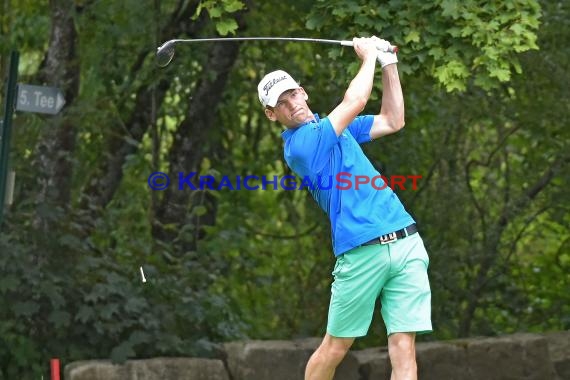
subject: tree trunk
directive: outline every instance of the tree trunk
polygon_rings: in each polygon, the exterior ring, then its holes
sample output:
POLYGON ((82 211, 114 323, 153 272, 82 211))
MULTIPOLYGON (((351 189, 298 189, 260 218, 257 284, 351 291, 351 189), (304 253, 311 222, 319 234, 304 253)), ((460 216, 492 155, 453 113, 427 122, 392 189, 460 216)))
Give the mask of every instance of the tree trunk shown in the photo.
MULTIPOLYGON (((175 134, 173 145, 169 158, 170 166, 169 173, 174 176, 173 180, 177 180, 180 172, 184 177, 193 172, 198 173, 193 177, 195 186, 197 185, 196 178, 200 175, 199 170, 203 158, 214 155, 219 149, 220 143, 219 130, 216 129, 216 110, 221 100, 230 70, 238 55, 239 47, 237 43, 212 44, 208 61, 210 64, 197 85, 189 105, 189 111, 187 117, 179 126, 175 134)), ((153 223, 153 236, 159 240, 171 242, 176 239, 177 231, 164 226, 171 225, 182 226, 188 223, 193 223, 196 233, 190 242, 185 242, 184 250, 194 250, 197 240, 201 237, 200 226, 204 224, 210 225, 214 223, 216 210, 214 198, 206 194, 202 196, 194 196, 197 190, 192 190, 186 187, 180 191, 175 183, 164 191, 164 197, 154 210, 156 219, 153 223), (192 205, 202 205, 206 207, 206 212, 189 219, 189 203, 192 198, 192 205)))
POLYGON ((528 209, 528 205, 532 202, 541 191, 545 189, 561 166, 566 164, 569 159, 565 156, 561 156, 554 160, 552 164, 547 167, 542 175, 536 181, 532 186, 516 200, 506 203, 503 207, 503 211, 498 219, 488 231, 486 235, 488 241, 485 245, 486 247, 480 267, 476 274, 474 282, 471 287, 473 290, 469 298, 467 308, 460 320, 459 327, 458 336, 462 337, 466 337, 470 335, 474 315, 478 306, 480 298, 489 281, 489 274, 500 254, 500 247, 501 237, 511 220, 512 220, 528 209))
MULTIPOLYGON (((36 202, 38 206, 45 204, 57 207, 65 208, 69 205, 71 192, 71 182, 73 174, 72 155, 75 149, 76 129, 72 119, 67 116, 64 108, 62 119, 52 119, 54 125, 50 125, 46 128, 35 149, 36 155, 34 164, 37 173, 36 202)), ((58 86, 63 92, 68 105, 73 103, 79 92, 80 76, 76 52, 77 34, 72 16, 74 4, 72 0, 50 0, 52 26, 49 47, 43 62, 39 78, 44 84, 58 86)), ((44 214, 38 213, 35 218, 38 225, 45 227, 48 221, 44 214)))
MULTIPOLYGON (((146 84, 136 89, 135 104, 126 122, 118 121, 113 134, 108 137, 97 168, 89 177, 89 183, 85 184, 80 196, 79 213, 81 217, 83 228, 82 232, 85 236, 89 235, 94 226, 97 219, 102 213, 107 204, 111 201, 123 178, 123 166, 128 156, 136 152, 141 141, 151 125, 156 123, 151 112, 153 105, 158 108, 162 103, 170 85, 169 81, 161 80, 154 89, 146 84)), ((175 36, 184 34, 192 36, 197 33, 203 28, 207 21, 204 15, 189 23, 200 1, 193 1, 185 5, 181 2, 176 10, 172 14, 165 26, 162 35, 175 36)), ((139 53, 130 70, 130 77, 136 77, 142 68, 144 60, 148 59, 149 51, 145 49, 139 53)))

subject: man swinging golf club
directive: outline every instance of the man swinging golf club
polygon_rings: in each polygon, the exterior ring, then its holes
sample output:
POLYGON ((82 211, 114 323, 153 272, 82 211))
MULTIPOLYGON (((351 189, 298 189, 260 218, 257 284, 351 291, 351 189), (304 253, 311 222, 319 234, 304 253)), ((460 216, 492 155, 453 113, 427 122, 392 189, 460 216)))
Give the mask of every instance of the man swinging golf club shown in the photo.
POLYGON ((301 178, 310 178, 315 185, 310 190, 314 198, 330 219, 333 250, 336 257, 328 316, 327 331, 322 342, 308 361, 305 372, 305 380, 332 379, 335 371, 356 338, 367 334, 372 318, 376 300, 380 296, 382 317, 387 328, 389 353, 392 369, 391 380, 405 380, 418 379, 415 352, 415 336, 419 333, 431 332, 431 294, 427 272, 429 258, 414 221, 390 187, 378 191, 371 186, 350 187, 344 191, 335 186, 323 189, 318 186, 318 178, 333 178, 341 172, 373 178, 379 174, 364 154, 359 145, 396 132, 404 127, 404 101, 396 64, 398 60, 396 54, 388 51, 389 42, 375 37, 353 39, 354 50, 361 61, 361 67, 346 90, 342 102, 324 118, 312 113, 307 104, 308 95, 286 71, 278 70, 267 74, 258 84, 258 94, 267 117, 284 125, 284 157, 290 168, 301 178), (380 111, 377 115, 359 116, 367 103, 372 91, 377 59, 381 66, 383 90, 380 111))

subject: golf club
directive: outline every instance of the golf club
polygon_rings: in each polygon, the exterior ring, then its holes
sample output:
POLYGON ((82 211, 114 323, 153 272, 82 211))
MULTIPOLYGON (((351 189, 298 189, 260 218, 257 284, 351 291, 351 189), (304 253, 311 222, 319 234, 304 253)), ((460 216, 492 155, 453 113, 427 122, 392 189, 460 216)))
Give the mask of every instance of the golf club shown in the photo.
MULTIPOLYGON (((335 44, 343 46, 353 46, 353 42, 350 40, 335 40, 325 39, 305 38, 283 37, 232 37, 230 38, 214 38, 192 39, 173 39, 166 42, 157 48, 157 52, 156 53, 158 66, 165 67, 172 61, 175 52, 174 45, 178 43, 210 42, 235 41, 252 41, 261 40, 284 41, 309 42, 335 44)), ((398 50, 398 46, 388 46, 385 51, 396 53, 398 50)), ((379 50, 385 48, 378 46, 379 50)))

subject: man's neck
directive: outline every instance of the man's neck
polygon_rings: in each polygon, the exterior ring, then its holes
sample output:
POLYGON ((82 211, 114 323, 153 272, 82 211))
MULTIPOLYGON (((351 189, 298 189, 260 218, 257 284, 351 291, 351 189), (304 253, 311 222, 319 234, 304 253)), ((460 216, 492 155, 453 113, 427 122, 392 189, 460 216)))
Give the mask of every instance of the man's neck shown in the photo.
POLYGON ((314 115, 314 113, 309 110, 308 115, 308 117, 302 122, 294 126, 286 126, 287 129, 295 129, 312 121, 316 121, 317 120, 314 115))

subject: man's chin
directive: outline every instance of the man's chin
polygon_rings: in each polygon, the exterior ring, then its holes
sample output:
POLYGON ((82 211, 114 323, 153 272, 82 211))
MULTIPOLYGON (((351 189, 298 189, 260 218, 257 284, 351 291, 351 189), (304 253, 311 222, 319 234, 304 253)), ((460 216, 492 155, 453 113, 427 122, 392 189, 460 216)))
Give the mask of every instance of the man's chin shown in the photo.
POLYGON ((294 115, 293 117, 293 121, 300 124, 308 122, 310 119, 308 115, 305 112, 301 111, 300 112, 294 115))

